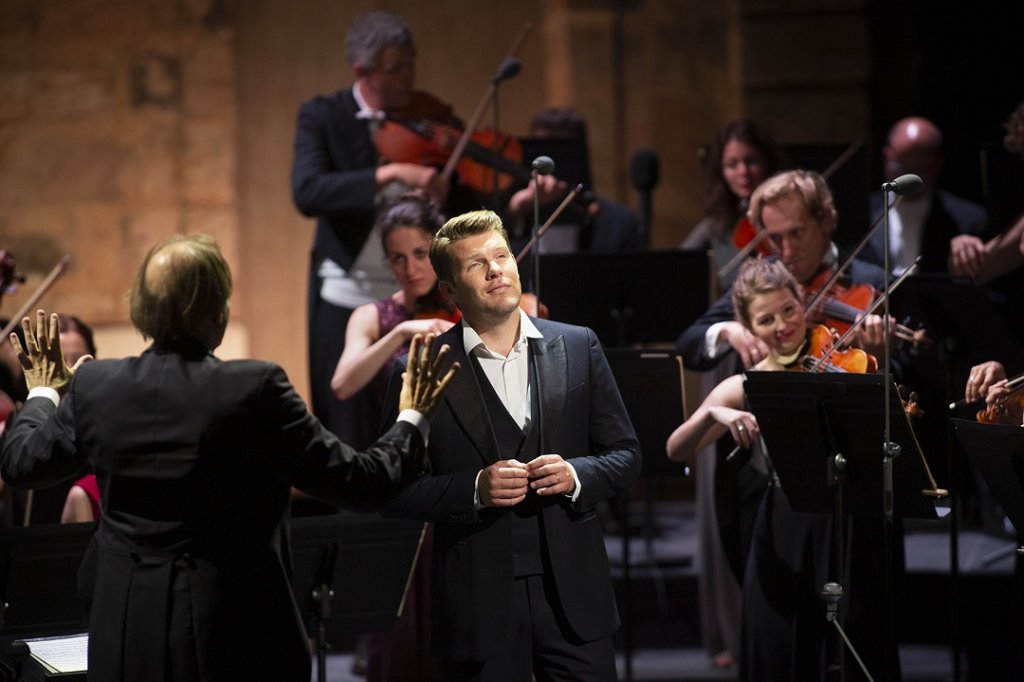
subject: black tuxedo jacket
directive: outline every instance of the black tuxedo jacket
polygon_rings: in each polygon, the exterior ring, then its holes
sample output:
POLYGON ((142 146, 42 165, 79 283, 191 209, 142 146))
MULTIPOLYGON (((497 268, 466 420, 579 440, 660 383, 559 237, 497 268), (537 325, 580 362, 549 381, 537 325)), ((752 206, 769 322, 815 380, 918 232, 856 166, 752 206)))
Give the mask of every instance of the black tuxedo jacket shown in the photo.
MULTIPOLYGON (((602 529, 594 508, 595 502, 625 491, 639 476, 641 468, 639 445, 606 359, 594 333, 589 329, 543 320, 533 320, 544 339, 530 339, 530 354, 539 376, 541 451, 560 455, 574 466, 583 489, 576 503, 562 495, 544 498, 542 517, 543 538, 557 595, 554 604, 578 638, 587 641, 612 635, 618 623, 602 529)), ((513 585, 512 533, 509 508, 474 509, 474 485, 479 471, 500 458, 476 375, 471 369, 462 340, 462 323, 437 338, 453 348, 453 359, 463 364, 432 421, 429 449, 432 472, 405 490, 384 510, 387 515, 417 518, 435 523, 433 563, 433 641, 435 653, 448 659, 481 661, 492 657, 505 642, 513 585)), ((393 408, 400 366, 393 376, 389 405, 393 408)))
POLYGON ((363 509, 375 508, 426 467, 422 438, 414 426, 399 422, 364 454, 341 443, 310 414, 278 365, 257 361, 221 361, 199 348, 172 350, 151 348, 137 358, 95 361, 80 367, 59 407, 44 397, 29 400, 6 435, 0 469, 5 483, 40 487, 78 474, 88 462, 96 472, 102 494, 102 514, 94 540, 95 580, 91 594, 89 676, 98 680, 163 680, 168 665, 173 666, 176 680, 269 679, 309 682, 310 652, 288 580, 288 558, 284 555, 291 484, 338 504, 363 509))
POLYGON ((314 264, 326 256, 347 270, 361 249, 371 231, 375 216, 376 170, 378 155, 368 130, 367 122, 356 118, 358 108, 351 87, 327 96, 318 96, 301 105, 296 128, 292 174, 292 190, 294 203, 304 215, 316 218, 317 224, 312 256, 314 264))

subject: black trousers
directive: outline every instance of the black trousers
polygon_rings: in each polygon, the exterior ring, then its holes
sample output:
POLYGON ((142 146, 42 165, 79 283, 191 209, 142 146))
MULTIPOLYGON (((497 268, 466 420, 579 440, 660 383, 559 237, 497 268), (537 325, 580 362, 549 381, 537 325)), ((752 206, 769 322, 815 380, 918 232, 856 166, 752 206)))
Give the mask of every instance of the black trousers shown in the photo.
POLYGON ((507 644, 498 656, 484 662, 444 661, 444 680, 451 682, 529 682, 532 678, 539 682, 615 682, 617 678, 612 641, 610 637, 586 643, 575 638, 564 619, 551 605, 558 602, 550 580, 538 575, 515 578, 507 644))

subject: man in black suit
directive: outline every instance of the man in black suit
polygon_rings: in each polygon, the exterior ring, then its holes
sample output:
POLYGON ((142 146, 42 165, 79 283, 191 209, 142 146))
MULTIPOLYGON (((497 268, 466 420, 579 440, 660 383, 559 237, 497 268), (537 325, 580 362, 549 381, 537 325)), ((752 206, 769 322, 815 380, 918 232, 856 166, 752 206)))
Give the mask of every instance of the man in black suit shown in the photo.
MULTIPOLYGON (((985 260, 985 239, 989 236, 988 213, 983 207, 936 187, 943 167, 942 147, 942 133, 934 123, 922 117, 909 117, 900 120, 891 128, 883 152, 886 179, 890 180, 907 173, 917 174, 923 181, 923 190, 914 196, 902 197, 889 213, 890 261, 894 274, 898 275, 921 255, 918 272, 938 272, 970 277, 978 276, 985 260)), ((875 231, 861 255, 864 260, 882 266, 884 257, 884 233, 881 229, 875 231)), ((870 196, 870 211, 873 222, 882 214, 883 198, 879 192, 870 196)))
POLYGON ((25 348, 11 335, 31 391, 21 413, 5 435, 0 472, 5 482, 17 486, 45 486, 76 475, 89 463, 96 473, 102 496, 102 512, 87 562, 95 571, 79 582, 90 586, 89 676, 98 680, 199 680, 252 679, 309 681, 310 650, 288 581, 287 520, 291 485, 336 504, 359 509, 374 509, 426 470, 427 421, 450 378, 415 342, 403 385, 398 423, 364 453, 346 446, 310 415, 278 365, 257 360, 220 361, 211 353, 221 342, 227 322, 232 275, 212 238, 175 236, 151 249, 140 269, 130 299, 133 325, 154 344, 139 357, 65 364, 60 347, 57 316, 39 311, 35 325, 24 319, 25 348))
POLYGON ((447 191, 439 185, 436 168, 410 163, 381 163, 372 135, 386 112, 409 104, 413 96, 415 53, 410 30, 399 17, 379 11, 360 17, 346 33, 346 55, 355 76, 354 85, 330 95, 314 97, 300 107, 294 143, 292 189, 294 204, 304 215, 316 218, 316 233, 311 252, 308 299, 308 349, 312 410, 342 440, 360 445, 373 439, 362 428, 368 406, 358 396, 342 402, 330 390, 330 379, 342 351, 347 320, 357 306, 391 296, 396 288, 384 264, 380 238, 371 236, 377 207, 385 196, 385 188, 419 189, 438 199, 447 191))
MULTIPOLYGON (((433 472, 400 494, 384 513, 434 521, 432 648, 443 660, 445 679, 519 682, 523 680, 616 680, 612 635, 619 624, 601 526, 594 509, 595 502, 625 491, 639 476, 641 465, 638 441, 597 338, 591 330, 529 317, 519 309, 521 289, 517 266, 500 219, 490 211, 476 211, 449 220, 432 241, 430 257, 444 293, 457 302, 464 318, 438 339, 451 346, 455 360, 472 369, 458 374, 432 425, 429 453, 433 472)), ((392 382, 392 407, 397 373, 392 382)))

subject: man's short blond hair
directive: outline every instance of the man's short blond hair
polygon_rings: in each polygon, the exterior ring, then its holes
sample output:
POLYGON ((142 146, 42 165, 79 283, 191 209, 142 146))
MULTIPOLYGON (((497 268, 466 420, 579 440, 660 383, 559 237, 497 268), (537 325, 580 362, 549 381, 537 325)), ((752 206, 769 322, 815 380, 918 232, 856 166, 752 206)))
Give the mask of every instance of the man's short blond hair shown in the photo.
POLYGON ((508 235, 499 216, 491 210, 478 210, 456 216, 447 221, 437 232, 431 242, 429 253, 429 257, 436 275, 440 281, 454 283, 455 264, 452 260, 451 249, 455 243, 465 238, 489 232, 500 234, 507 246, 509 242, 508 235))
POLYGON ((805 170, 792 170, 779 173, 769 178, 756 188, 751 197, 749 209, 747 215, 752 224, 759 228, 763 228, 762 215, 765 204, 771 203, 783 197, 791 195, 797 196, 817 223, 829 221, 834 227, 836 218, 836 210, 831 192, 824 178, 817 172, 805 170))

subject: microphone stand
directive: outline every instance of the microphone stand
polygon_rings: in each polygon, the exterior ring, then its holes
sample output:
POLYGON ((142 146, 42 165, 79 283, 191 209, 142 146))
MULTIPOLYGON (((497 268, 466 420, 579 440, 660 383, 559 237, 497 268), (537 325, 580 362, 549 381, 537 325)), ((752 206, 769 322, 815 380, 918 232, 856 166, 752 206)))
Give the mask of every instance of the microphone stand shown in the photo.
POLYGON ((501 63, 491 82, 492 118, 494 132, 492 146, 493 161, 492 176, 493 206, 495 211, 499 209, 500 196, 498 160, 502 158, 501 147, 499 103, 499 86, 501 82, 517 75, 521 68, 521 62, 517 58, 509 56, 501 63))
MULTIPOLYGON (((888 385, 891 379, 890 305, 891 297, 890 287, 886 286, 884 293, 883 320, 883 369, 886 379, 883 383, 884 403, 883 461, 882 465, 883 481, 883 512, 884 516, 883 537, 883 574, 884 578, 883 593, 883 642, 891 641, 893 626, 889 615, 892 596, 892 570, 893 544, 895 539, 894 522, 893 477, 893 461, 901 453, 901 446, 891 440, 890 406, 891 400, 888 385)), ((890 224, 889 185, 883 183, 883 268, 887 282, 891 272, 890 255, 890 224)))
POLYGON ((534 245, 532 257, 534 294, 537 301, 537 315, 540 316, 541 295, 540 288, 540 214, 539 191, 539 171, 535 167, 531 172, 533 184, 533 202, 534 218, 531 239, 534 245))

